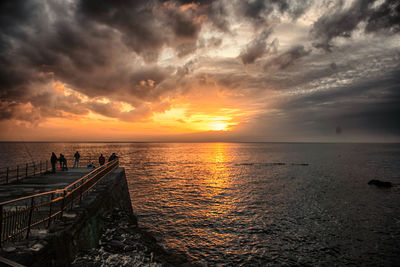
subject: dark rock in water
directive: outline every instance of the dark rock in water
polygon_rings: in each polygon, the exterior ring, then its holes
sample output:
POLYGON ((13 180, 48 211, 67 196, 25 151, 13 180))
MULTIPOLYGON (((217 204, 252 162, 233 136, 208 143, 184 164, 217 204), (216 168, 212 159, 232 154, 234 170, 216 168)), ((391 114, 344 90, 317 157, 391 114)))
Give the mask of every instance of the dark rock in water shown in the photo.
POLYGON ((372 179, 374 180, 371 180, 367 183, 370 185, 375 185, 379 187, 384 187, 388 188, 392 187, 392 183, 390 182, 385 182, 378 180, 372 179))

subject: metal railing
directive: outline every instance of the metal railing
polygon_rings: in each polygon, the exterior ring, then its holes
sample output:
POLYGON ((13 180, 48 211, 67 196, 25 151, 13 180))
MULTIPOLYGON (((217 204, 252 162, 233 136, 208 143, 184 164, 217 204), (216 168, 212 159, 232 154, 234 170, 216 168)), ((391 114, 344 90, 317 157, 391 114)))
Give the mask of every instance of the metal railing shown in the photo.
MULTIPOLYGON (((31 176, 41 175, 51 170, 51 163, 47 160, 41 160, 43 161, 20 164, 13 167, 4 167, 0 169, 0 184, 6 184, 21 180, 27 177, 33 177, 31 176)), ((95 164, 98 162, 98 158, 94 160, 89 158, 81 158, 79 165, 84 168, 88 162, 94 162, 95 164)), ((69 168, 73 167, 74 162, 73 158, 67 158, 68 166, 69 168)), ((56 168, 57 168, 59 164, 57 161, 56 168)))
POLYGON ((0 184, 6 184, 23 179, 24 178, 37 175, 40 175, 51 169, 51 165, 47 159, 46 161, 42 161, 23 164, 20 164, 14 167, 10 167, 2 168, 0 171, 0 184))
POLYGON ((16 199, 0 203, 0 245, 8 241, 28 238, 32 229, 48 228, 55 220, 62 218, 63 212, 74 207, 74 204, 81 201, 85 194, 105 177, 119 166, 118 158, 99 167, 87 174, 65 188, 37 194, 16 199))

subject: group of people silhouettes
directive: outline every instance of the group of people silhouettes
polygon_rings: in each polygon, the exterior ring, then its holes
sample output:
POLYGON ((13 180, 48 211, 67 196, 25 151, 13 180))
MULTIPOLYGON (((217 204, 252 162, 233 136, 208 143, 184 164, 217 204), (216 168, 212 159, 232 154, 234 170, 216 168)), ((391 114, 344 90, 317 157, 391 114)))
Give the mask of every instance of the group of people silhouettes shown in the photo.
POLYGON ((58 159, 54 152, 53 151, 50 160, 52 167, 52 172, 54 173, 56 169, 57 168, 55 166, 58 160, 60 163, 60 170, 68 170, 67 163, 67 161, 64 155, 60 153, 60 155, 58 159))
MULTIPOLYGON (((56 164, 58 160, 60 164, 60 166, 59 170, 68 170, 67 163, 67 161, 64 155, 60 153, 60 155, 58 159, 56 155, 53 151, 50 160, 52 168, 52 172, 55 173, 56 169, 56 164)), ((73 168, 79 168, 80 156, 79 152, 77 150, 74 156, 74 161, 73 168)), ((105 164, 105 158, 102 153, 98 159, 99 163, 100 166, 105 164)), ((112 153, 108 160, 109 162, 119 158, 118 157, 115 153, 112 153)), ((94 163, 90 161, 89 160, 87 167, 91 167, 94 168, 96 167, 94 163)))

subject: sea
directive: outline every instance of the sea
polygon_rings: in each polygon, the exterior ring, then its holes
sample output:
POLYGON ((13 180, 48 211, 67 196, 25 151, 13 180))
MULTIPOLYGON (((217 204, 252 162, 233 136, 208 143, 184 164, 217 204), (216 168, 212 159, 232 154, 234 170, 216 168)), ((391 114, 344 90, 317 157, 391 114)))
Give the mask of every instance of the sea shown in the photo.
POLYGON ((195 263, 205 266, 307 266, 341 266, 345 265, 370 266, 400 266, 400 144, 345 144, 323 143, 13 143, 0 143, 0 168, 50 158, 51 152, 62 153, 71 160, 76 150, 82 155, 81 165, 92 159, 95 163, 101 153, 107 157, 114 152, 120 157, 120 166, 125 168, 134 212, 138 218, 140 226, 151 232, 166 249, 183 252, 195 263), (367 183, 373 179, 392 182, 393 188, 381 188, 367 183))

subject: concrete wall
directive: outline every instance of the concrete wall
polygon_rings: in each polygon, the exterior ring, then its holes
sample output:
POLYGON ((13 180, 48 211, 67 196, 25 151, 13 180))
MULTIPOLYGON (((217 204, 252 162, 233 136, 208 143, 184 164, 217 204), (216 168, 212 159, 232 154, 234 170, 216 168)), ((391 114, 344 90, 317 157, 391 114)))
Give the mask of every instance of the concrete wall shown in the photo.
POLYGON ((68 266, 75 256, 77 252, 96 247, 104 226, 104 216, 116 208, 126 211, 131 215, 133 221, 136 223, 136 219, 133 213, 124 168, 119 168, 106 177, 101 183, 97 184, 82 202, 76 207, 64 214, 62 221, 55 223, 47 231, 33 231, 31 239, 26 240, 13 244, 9 248, 5 247, 0 253, 1 256, 15 261, 21 264, 29 266, 68 266))

